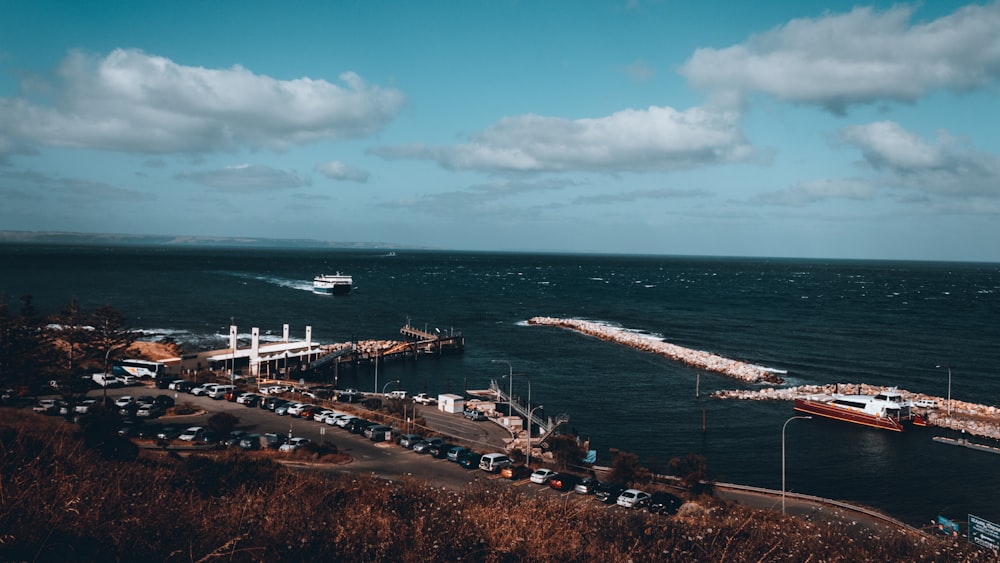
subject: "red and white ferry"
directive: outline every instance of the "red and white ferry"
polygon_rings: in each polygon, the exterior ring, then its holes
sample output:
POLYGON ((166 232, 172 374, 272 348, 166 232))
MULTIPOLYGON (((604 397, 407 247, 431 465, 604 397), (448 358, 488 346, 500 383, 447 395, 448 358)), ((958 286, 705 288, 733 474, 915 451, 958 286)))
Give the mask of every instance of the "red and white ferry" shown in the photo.
POLYGON ((794 410, 813 415, 899 432, 904 430, 903 422, 912 420, 914 416, 911 410, 912 402, 903 400, 902 396, 896 389, 888 389, 876 395, 855 395, 831 394, 811 395, 795 399, 794 410))

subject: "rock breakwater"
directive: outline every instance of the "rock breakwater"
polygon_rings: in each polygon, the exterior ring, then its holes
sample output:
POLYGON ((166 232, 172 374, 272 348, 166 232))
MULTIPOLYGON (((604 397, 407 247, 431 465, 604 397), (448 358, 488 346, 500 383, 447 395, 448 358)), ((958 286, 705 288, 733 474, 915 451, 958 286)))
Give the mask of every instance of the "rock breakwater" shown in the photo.
POLYGON ((703 351, 678 346, 653 337, 624 329, 590 321, 547 317, 534 317, 527 321, 529 325, 553 326, 567 329, 607 341, 624 345, 636 349, 660 355, 691 366, 722 374, 739 380, 754 383, 764 382, 778 384, 783 382, 782 378, 774 371, 763 367, 727 358, 703 351))

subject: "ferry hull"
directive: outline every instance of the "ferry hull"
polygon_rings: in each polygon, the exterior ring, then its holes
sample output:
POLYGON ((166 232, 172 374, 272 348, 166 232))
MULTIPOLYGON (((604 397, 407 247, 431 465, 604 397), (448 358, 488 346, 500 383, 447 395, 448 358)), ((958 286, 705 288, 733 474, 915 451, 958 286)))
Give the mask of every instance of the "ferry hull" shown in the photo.
POLYGON ((804 399, 795 399, 794 410, 800 412, 851 423, 858 424, 891 431, 902 432, 904 426, 897 420, 892 418, 880 417, 860 412, 856 412, 834 406, 821 402, 804 399))

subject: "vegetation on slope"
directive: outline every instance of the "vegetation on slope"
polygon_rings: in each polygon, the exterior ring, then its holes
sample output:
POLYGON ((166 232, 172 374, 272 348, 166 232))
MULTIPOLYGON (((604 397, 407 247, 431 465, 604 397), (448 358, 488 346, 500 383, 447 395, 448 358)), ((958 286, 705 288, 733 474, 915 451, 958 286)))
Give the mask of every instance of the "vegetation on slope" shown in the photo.
POLYGON ((507 483, 484 480, 461 491, 446 490, 414 480, 388 482, 370 477, 344 475, 325 477, 285 469, 274 462, 233 453, 215 457, 143 457, 123 462, 86 447, 80 427, 20 410, 0 409, 0 560, 79 561, 111 560, 228 561, 429 561, 981 561, 994 557, 956 541, 903 534, 872 536, 855 527, 811 523, 735 506, 711 504, 670 517, 612 509, 596 503, 569 503, 566 496, 544 497, 523 494, 507 483))

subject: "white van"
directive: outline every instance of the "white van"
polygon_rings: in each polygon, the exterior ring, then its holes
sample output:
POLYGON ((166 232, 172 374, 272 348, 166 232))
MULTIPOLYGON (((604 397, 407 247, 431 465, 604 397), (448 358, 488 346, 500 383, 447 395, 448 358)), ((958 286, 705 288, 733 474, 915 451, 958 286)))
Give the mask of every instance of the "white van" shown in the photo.
POLYGON ((217 385, 208 391, 207 396, 213 399, 223 399, 227 393, 234 390, 236 386, 230 385, 217 385))
POLYGON ((512 465, 513 461, 506 455, 501 453, 491 453, 483 456, 480 461, 479 468, 484 471, 492 473, 497 473, 503 468, 512 465))

